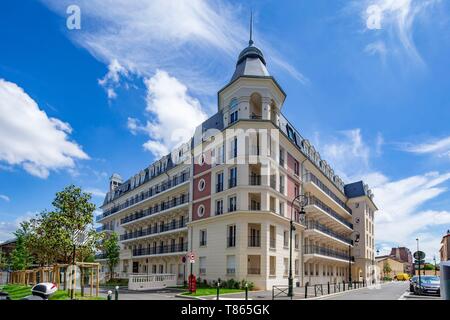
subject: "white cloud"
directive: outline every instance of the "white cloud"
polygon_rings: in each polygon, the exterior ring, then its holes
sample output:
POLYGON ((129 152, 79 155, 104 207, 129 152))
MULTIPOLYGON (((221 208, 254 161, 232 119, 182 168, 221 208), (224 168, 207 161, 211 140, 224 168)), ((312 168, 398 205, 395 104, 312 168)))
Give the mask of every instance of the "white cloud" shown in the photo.
MULTIPOLYGON (((204 0, 187 1, 183 0, 155 0, 149 1, 129 0, 41 0, 62 16, 66 16, 65 10, 68 4, 78 4, 82 10, 83 28, 76 32, 67 33, 71 38, 98 59, 108 64, 115 60, 123 67, 130 72, 147 78, 152 76, 157 68, 165 70, 187 85, 191 91, 199 94, 210 95, 222 86, 227 77, 231 76, 233 63, 248 41, 248 24, 249 12, 244 11, 241 5, 230 4, 223 0, 208 1, 204 0), (226 66, 230 69, 228 75, 221 72, 220 66, 226 66)), ((270 47, 259 34, 256 27, 255 41, 263 47, 264 51, 270 53, 267 58, 278 69, 289 74, 296 79, 303 82, 305 78, 295 67, 286 62, 277 51, 275 45, 270 47)))
POLYGON ((144 148, 150 151, 158 157, 168 154, 172 148, 186 142, 193 134, 196 127, 207 119, 207 115, 203 112, 199 101, 189 95, 187 87, 164 71, 158 70, 152 78, 144 80, 148 90, 146 111, 153 120, 148 120, 144 127, 139 120, 132 118, 128 118, 128 127, 133 134, 143 132, 149 135, 150 140, 144 144, 144 148))
POLYGON ((10 165, 21 165, 28 173, 41 178, 47 178, 50 170, 69 169, 75 167, 75 159, 89 159, 88 155, 82 151, 81 147, 74 142, 68 141, 68 136, 72 131, 70 125, 55 118, 49 118, 44 111, 40 110, 36 102, 16 84, 0 79, 0 160, 10 165))
POLYGON ((364 143, 361 133, 361 129, 360 128, 339 132, 340 136, 336 136, 330 139, 331 140, 322 146, 318 146, 323 154, 323 158, 331 164, 335 168, 336 172, 346 180, 352 179, 348 175, 349 172, 353 172, 352 176, 361 175, 369 169, 370 148, 364 143))
POLYGON ((129 72, 119 63, 117 59, 113 59, 110 63, 108 67, 108 72, 103 78, 98 80, 98 82, 101 86, 105 88, 107 95, 109 99, 115 99, 117 96, 115 89, 120 85, 120 79, 122 76, 127 77, 129 72))
MULTIPOLYGON (((450 224, 450 211, 433 209, 432 201, 447 191, 445 185, 450 179, 450 172, 446 173, 430 172, 420 175, 408 176, 394 180, 373 168, 370 160, 373 153, 381 156, 381 147, 384 143, 383 137, 378 133, 373 146, 364 143, 360 129, 341 132, 341 138, 335 137, 328 139, 329 142, 317 147, 323 154, 323 158, 328 161, 335 170, 348 182, 362 180, 367 183, 375 195, 374 200, 380 210, 376 213, 375 228, 375 235, 377 246, 380 250, 380 254, 386 254, 388 246, 406 246, 414 251, 416 238, 420 237, 421 247, 429 257, 437 253, 442 234, 450 224)), ((433 148, 423 148, 428 150, 433 148)))
MULTIPOLYGON (((25 213, 27 214, 22 215, 11 221, 0 221, 0 243, 7 240, 14 238, 14 234, 13 234, 19 227, 21 222, 28 220, 36 216, 36 213, 30 212, 25 213)), ((6 216, 6 214, 1 213, 0 216, 6 216)))
POLYGON ((10 198, 8 196, 1 194, 0 195, 0 199, 7 202, 10 202, 10 198))
MULTIPOLYGON (((365 25, 366 30, 372 31, 379 37, 383 37, 389 44, 393 50, 389 50, 395 53, 397 48, 402 48, 405 53, 414 61, 420 64, 424 63, 414 43, 413 35, 414 31, 414 24, 419 15, 424 16, 434 4, 440 3, 440 0, 367 0, 362 2, 359 1, 354 3, 361 10, 365 25)), ((379 53, 385 55, 387 51, 385 42, 377 41, 368 45, 365 50, 369 54, 379 53)))
POLYGON ((450 157, 450 136, 442 139, 419 144, 415 144, 409 143, 402 146, 402 149, 405 151, 418 154, 432 154, 436 155, 440 157, 450 157))
POLYGON ((87 188, 83 190, 85 191, 84 192, 92 194, 93 198, 94 197, 104 198, 106 196, 106 192, 103 191, 97 188, 87 188))
POLYGON ((385 43, 382 41, 376 41, 369 44, 365 47, 364 51, 370 55, 377 55, 377 54, 383 59, 385 59, 387 53, 387 49, 385 43))

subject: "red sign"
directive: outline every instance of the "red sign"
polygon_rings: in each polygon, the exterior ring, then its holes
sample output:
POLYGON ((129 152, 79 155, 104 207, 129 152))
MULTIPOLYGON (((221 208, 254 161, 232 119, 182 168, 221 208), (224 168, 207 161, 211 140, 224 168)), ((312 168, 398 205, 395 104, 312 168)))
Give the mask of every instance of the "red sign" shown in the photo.
POLYGON ((188 281, 189 287, 189 292, 194 293, 196 292, 196 279, 195 275, 189 275, 188 281))

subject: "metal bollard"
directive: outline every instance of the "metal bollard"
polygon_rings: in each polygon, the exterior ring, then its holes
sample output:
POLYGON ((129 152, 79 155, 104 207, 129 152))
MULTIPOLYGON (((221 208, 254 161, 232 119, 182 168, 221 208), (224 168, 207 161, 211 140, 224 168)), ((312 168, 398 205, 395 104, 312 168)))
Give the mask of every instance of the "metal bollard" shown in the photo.
POLYGON ((217 284, 217 300, 219 300, 219 296, 220 286, 220 279, 219 277, 217 284))
POLYGON ((245 300, 248 300, 248 284, 246 281, 245 288, 245 300))
POLYGON ((115 289, 115 300, 119 300, 119 286, 116 286, 115 289))
POLYGON ((328 284, 328 294, 330 294, 330 282, 328 282, 327 286, 328 284))
POLYGON ((345 281, 343 281, 343 291, 345 291, 345 281))
POLYGON ((112 291, 110 290, 108 291, 107 300, 112 300, 112 291))
POLYGON ((308 283, 307 285, 306 283, 305 288, 305 299, 307 299, 308 283))

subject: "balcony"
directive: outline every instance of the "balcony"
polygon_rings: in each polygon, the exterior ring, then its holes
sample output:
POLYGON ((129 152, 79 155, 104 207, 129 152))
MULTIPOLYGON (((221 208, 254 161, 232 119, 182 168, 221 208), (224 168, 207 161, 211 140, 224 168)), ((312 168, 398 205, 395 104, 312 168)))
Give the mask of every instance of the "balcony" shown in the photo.
POLYGON ((174 199, 169 201, 163 202, 147 209, 135 213, 122 219, 121 220, 121 225, 129 223, 133 221, 139 220, 152 215, 189 203, 189 196, 190 195, 186 194, 174 199))
POLYGON ((317 230, 337 239, 349 245, 353 245, 353 241, 349 238, 337 233, 331 229, 320 223, 316 221, 307 221, 306 224, 307 228, 310 229, 317 230))
POLYGON ((237 178, 233 178, 229 179, 229 188, 233 188, 237 186, 237 178))
POLYGON ((318 199, 313 196, 308 199, 308 206, 311 205, 317 206, 319 208, 324 211, 331 216, 349 228, 353 230, 353 224, 344 219, 344 218, 328 206, 318 199))
POLYGON ((163 254, 178 253, 187 252, 188 248, 188 243, 186 242, 182 244, 169 245, 153 247, 143 248, 139 249, 135 249, 132 251, 133 257, 146 256, 156 255, 163 254))
POLYGON ((96 228, 96 232, 100 233, 101 232, 113 232, 114 230, 109 226, 104 225, 96 228))
POLYGON ((351 215, 352 214, 352 210, 346 205, 344 201, 343 201, 334 193, 323 183, 319 180, 316 176, 309 172, 305 176, 305 181, 306 183, 311 182, 313 183, 326 194, 331 198, 339 205, 349 214, 351 215))
POLYGON ((236 247, 236 237, 227 237, 227 248, 232 248, 236 247))
POLYGON ((261 247, 261 237, 259 236, 249 236, 248 239, 248 247, 261 247))
POLYGON ((159 226, 159 228, 154 226, 155 227, 149 227, 145 229, 133 232, 127 233, 124 234, 120 236, 120 240, 123 241, 140 238, 148 236, 155 235, 166 232, 185 228, 186 226, 186 220, 182 220, 184 221, 178 221, 174 223, 172 222, 162 225, 159 226))
POLYGON ((140 194, 131 199, 126 201, 120 205, 113 208, 96 217, 96 221, 99 221, 111 215, 143 201, 154 197, 163 192, 173 188, 188 181, 189 181, 190 175, 187 171, 185 173, 167 180, 166 181, 152 187, 147 191, 140 194))
POLYGON ((305 246, 304 247, 304 253, 305 255, 310 254, 315 254, 329 257, 342 260, 349 261, 354 261, 354 257, 350 258, 350 256, 346 253, 345 253, 328 248, 314 245, 307 245, 305 246))
POLYGON ((249 178, 249 185, 254 186, 260 186, 261 184, 261 176, 259 175, 250 175, 249 178))

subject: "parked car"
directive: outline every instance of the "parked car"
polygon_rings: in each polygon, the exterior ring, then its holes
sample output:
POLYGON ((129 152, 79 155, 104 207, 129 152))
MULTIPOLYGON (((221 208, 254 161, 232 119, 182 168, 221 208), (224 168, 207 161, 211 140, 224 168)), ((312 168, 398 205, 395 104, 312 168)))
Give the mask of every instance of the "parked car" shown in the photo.
POLYGON ((410 292, 414 292, 414 283, 418 280, 418 276, 414 276, 408 281, 410 281, 410 285, 409 290, 410 292))
POLYGON ((415 281, 413 285, 414 289, 414 294, 421 295, 440 295, 440 278, 437 276, 430 276, 424 275, 420 277, 420 284, 419 282, 419 278, 415 281))
POLYGON ((399 281, 407 281, 411 278, 410 277, 408 274, 404 273, 400 273, 396 275, 396 279, 399 281))

